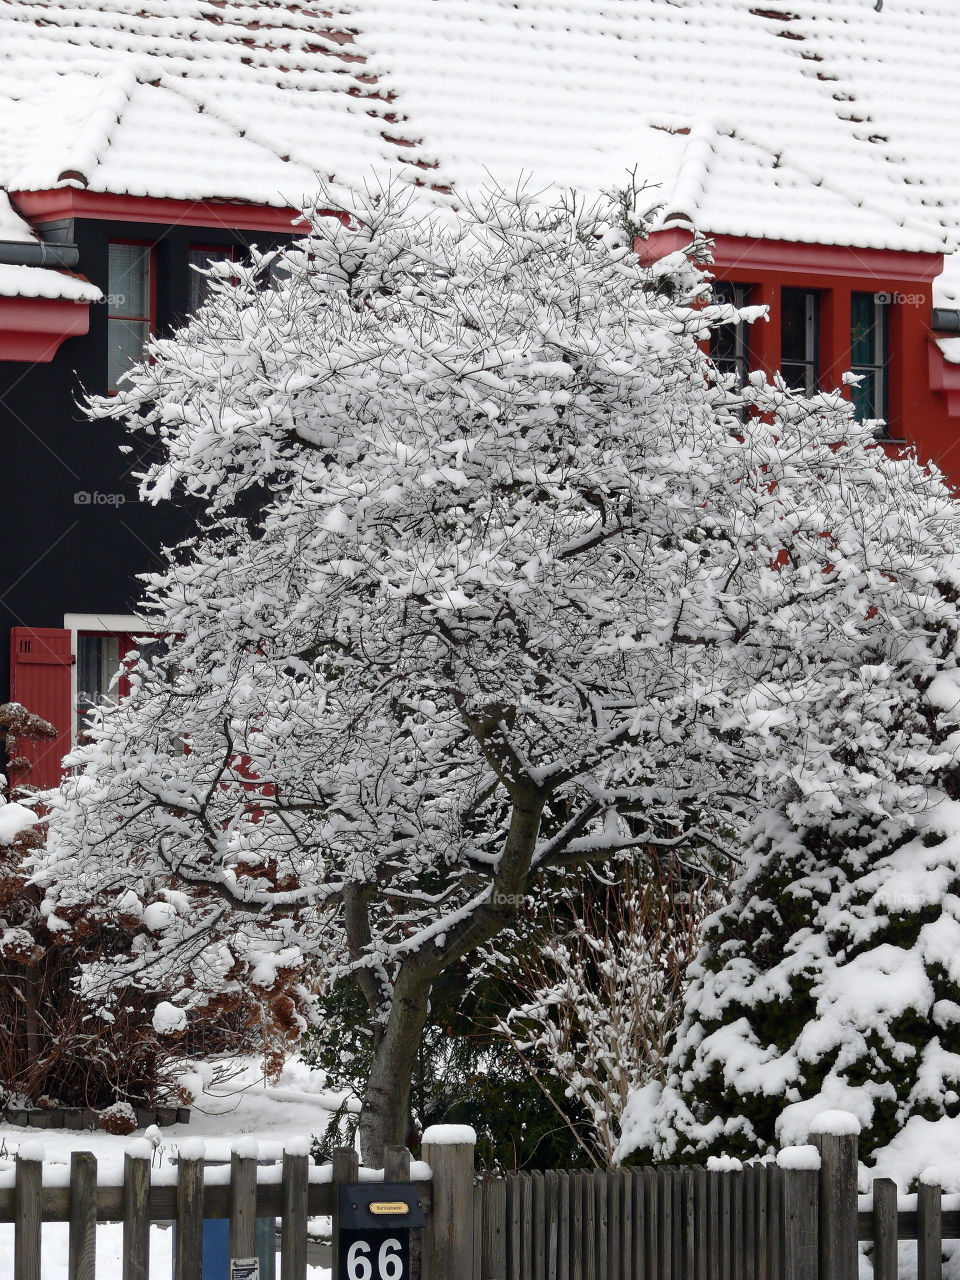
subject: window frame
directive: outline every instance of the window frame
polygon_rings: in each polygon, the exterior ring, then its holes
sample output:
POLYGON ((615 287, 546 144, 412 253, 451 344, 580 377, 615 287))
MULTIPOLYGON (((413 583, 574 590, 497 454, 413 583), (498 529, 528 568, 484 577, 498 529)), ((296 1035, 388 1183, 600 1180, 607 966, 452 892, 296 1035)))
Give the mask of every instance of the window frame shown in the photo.
POLYGON ((800 286, 780 286, 780 335, 781 347, 780 372, 789 386, 807 396, 815 395, 820 389, 821 374, 823 361, 822 344, 822 290, 800 286), (803 359, 786 361, 783 355, 784 299, 789 294, 799 295, 805 299, 807 313, 804 318, 804 344, 806 353, 803 359), (787 364, 792 368, 802 368, 806 371, 802 388, 796 385, 787 378, 786 369, 787 364))
POLYGON ((871 416, 883 421, 883 429, 878 435, 878 439, 893 439, 890 420, 891 326, 891 309, 895 304, 891 301, 881 301, 886 295, 875 290, 855 289, 850 293, 851 311, 850 336, 850 373, 867 376, 875 376, 877 393, 875 411, 871 416), (873 319, 872 332, 878 336, 879 358, 869 362, 854 362, 853 317, 854 297, 865 297, 872 301, 873 319))
POLYGON ((191 256, 195 253, 205 253, 234 263, 238 262, 238 246, 232 242, 226 245, 216 245, 200 242, 190 242, 187 246, 187 254, 186 258, 188 281, 188 302, 187 317, 192 317, 203 303, 201 302, 198 307, 191 306, 194 283, 202 279, 194 269, 194 265, 191 261, 191 256))
MULTIPOLYGON (((734 341, 733 369, 723 368, 714 353, 714 340, 717 330, 711 332, 709 356, 714 365, 721 374, 733 373, 737 380, 737 387, 743 387, 747 383, 752 367, 752 353, 750 339, 750 324, 742 323, 731 327, 734 341)), ((714 294, 713 305, 730 305, 740 309, 750 306, 755 286, 749 283, 729 280, 713 280, 712 287, 714 294), (732 298, 721 298, 717 296, 719 289, 729 290, 732 294, 732 298)))
POLYGON ((152 241, 127 237, 110 237, 108 241, 107 290, 107 343, 105 377, 108 395, 117 395, 118 387, 110 386, 109 363, 109 338, 111 321, 125 321, 147 325, 147 342, 157 333, 157 294, 156 243, 152 241), (112 311, 110 301, 112 297, 109 264, 110 249, 115 245, 138 247, 146 250, 145 257, 148 275, 147 286, 148 316, 123 315, 116 314, 112 311))
MULTIPOLYGON (((79 640, 81 636, 116 637, 119 641, 119 661, 121 666, 133 646, 133 637, 149 637, 163 638, 135 615, 125 614, 79 614, 69 613, 64 615, 63 628, 70 632, 70 648, 73 659, 71 671, 71 703, 72 713, 70 731, 71 750, 77 747, 79 711, 79 640)), ((123 677, 121 679, 118 695, 124 696, 123 677)))

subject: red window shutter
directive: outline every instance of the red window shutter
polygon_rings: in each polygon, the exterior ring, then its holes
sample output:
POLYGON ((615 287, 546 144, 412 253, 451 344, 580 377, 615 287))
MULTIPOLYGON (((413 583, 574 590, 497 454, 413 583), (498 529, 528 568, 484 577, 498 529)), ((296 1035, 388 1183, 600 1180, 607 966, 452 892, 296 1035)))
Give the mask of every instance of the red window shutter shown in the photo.
POLYGON ((24 781, 33 786, 44 788, 57 786, 61 777, 61 761, 70 749, 73 713, 71 669, 73 664, 70 631, 62 628, 11 628, 11 700, 20 704, 30 712, 48 721, 57 731, 56 739, 46 742, 20 742, 18 749, 34 766, 24 781))

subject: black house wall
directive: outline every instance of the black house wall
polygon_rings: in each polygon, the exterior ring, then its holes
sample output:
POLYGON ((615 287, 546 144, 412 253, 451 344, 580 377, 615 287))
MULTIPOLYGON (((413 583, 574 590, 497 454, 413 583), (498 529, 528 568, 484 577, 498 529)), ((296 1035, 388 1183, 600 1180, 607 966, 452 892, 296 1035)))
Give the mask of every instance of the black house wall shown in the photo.
MULTIPOLYGON (((133 612, 140 593, 136 576, 158 566, 157 550, 189 532, 189 512, 169 502, 155 508, 139 502, 133 473, 144 448, 117 423, 87 421, 77 404, 85 393, 104 394, 107 388, 107 305, 91 305, 89 334, 65 341, 50 364, 0 361, 0 500, 3 514, 0 546, 0 699, 9 697, 9 630, 14 626, 63 627, 65 613, 126 614, 133 612), (120 452, 123 444, 135 446, 132 455, 120 452)), ((79 270, 107 294, 109 240, 132 240, 155 244, 156 312, 158 333, 169 333, 188 311, 191 273, 187 256, 190 247, 233 246, 240 257, 251 242, 268 249, 290 237, 181 226, 76 220, 74 236, 80 250, 79 270)))

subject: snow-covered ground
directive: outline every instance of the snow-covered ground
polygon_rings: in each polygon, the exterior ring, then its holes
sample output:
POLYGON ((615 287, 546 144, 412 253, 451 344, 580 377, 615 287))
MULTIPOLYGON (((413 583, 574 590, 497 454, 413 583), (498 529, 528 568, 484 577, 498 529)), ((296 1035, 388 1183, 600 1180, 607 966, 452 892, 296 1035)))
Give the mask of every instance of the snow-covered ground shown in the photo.
MULTIPOLYGON (((198 1092, 189 1125, 175 1125, 162 1129, 154 1160, 155 1176, 169 1176, 180 1144, 188 1140, 202 1140, 208 1160, 228 1161, 234 1144, 238 1139, 257 1140, 260 1158, 279 1159, 287 1143, 302 1143, 305 1138, 323 1135, 330 1117, 345 1096, 325 1090, 322 1078, 298 1061, 290 1062, 276 1084, 264 1084, 255 1064, 240 1072, 230 1082, 205 1087, 203 1068, 188 1081, 198 1092)), ((124 1152, 131 1138, 113 1136, 100 1131, 34 1130, 0 1124, 0 1182, 13 1181, 13 1158, 21 1144, 41 1142, 44 1149, 44 1182, 63 1182, 73 1150, 91 1151, 97 1158, 100 1181, 121 1181, 124 1152)), ((97 1280, 121 1280, 122 1226, 103 1223, 97 1233, 97 1280)), ((67 1276, 68 1225, 46 1223, 43 1228, 43 1276, 67 1276)), ((172 1230, 155 1227, 151 1233, 151 1275, 162 1280, 172 1274, 172 1230)), ((13 1276, 13 1226, 0 1225, 0 1280, 13 1276)), ((311 1280, 323 1280, 329 1274, 323 1267, 310 1268, 311 1280)))

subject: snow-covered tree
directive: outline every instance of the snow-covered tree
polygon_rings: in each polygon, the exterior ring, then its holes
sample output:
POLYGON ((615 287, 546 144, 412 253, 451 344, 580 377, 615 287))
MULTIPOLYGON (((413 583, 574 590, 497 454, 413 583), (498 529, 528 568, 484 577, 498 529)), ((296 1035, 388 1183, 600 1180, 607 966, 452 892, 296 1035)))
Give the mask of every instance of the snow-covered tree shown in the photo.
POLYGON ((201 527, 147 584, 149 630, 169 635, 168 651, 132 671, 130 698, 104 714, 55 805, 40 880, 56 913, 95 891, 149 911, 163 887, 169 909, 127 964, 90 967, 86 987, 109 1006, 111 983, 175 984, 185 1014, 240 982, 268 991, 318 966, 331 978, 353 973, 368 1005, 376 1041, 360 1124, 366 1160, 406 1135, 411 1071, 436 976, 516 923, 520 901, 548 878, 646 846, 733 848, 741 823, 787 784, 887 811, 922 803, 922 786, 904 785, 889 756, 897 730, 872 713, 884 700, 873 655, 917 645, 931 614, 955 612, 931 585, 960 531, 960 515, 941 482, 909 461, 887 461, 838 393, 807 399, 756 376, 742 399, 715 379, 703 343, 716 312, 700 273, 683 254, 645 263, 607 206, 494 194, 461 215, 424 211, 388 192, 358 193, 348 217, 313 215, 311 236, 289 250, 225 268, 208 305, 94 412, 125 419, 158 450, 141 489, 151 503, 185 496, 204 510, 201 527))
POLYGON ((927 635, 918 626, 876 656, 875 666, 841 703, 834 731, 847 737, 847 770, 856 777, 864 765, 863 742, 888 745, 888 769, 901 785, 904 805, 878 804, 871 789, 835 805, 830 791, 787 790, 779 805, 759 817, 730 901, 707 925, 705 948, 692 968, 683 1023, 669 1066, 669 1080, 661 1098, 648 1088, 633 1099, 623 1155, 644 1147, 662 1159, 719 1152, 752 1155, 806 1139, 817 1113, 836 1108, 854 1112, 861 1122, 861 1153, 874 1160, 911 1122, 960 1116, 960 690, 955 619, 943 620, 939 600, 947 596, 949 619, 960 581, 955 565, 917 598, 918 622, 927 614, 927 635))

